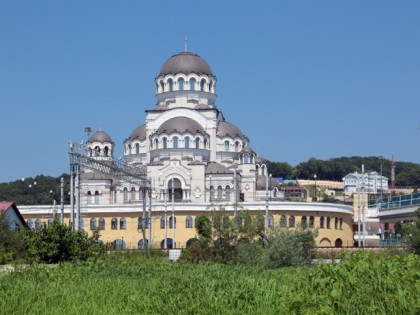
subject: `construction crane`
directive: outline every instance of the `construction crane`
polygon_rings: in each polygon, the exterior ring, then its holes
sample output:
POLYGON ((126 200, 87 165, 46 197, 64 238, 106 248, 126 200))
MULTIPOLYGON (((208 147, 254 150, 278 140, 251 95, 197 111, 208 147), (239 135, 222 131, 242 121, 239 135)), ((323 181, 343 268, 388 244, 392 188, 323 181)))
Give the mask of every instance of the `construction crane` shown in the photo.
POLYGON ((79 144, 70 142, 69 148, 70 168, 70 206, 71 210, 70 217, 70 223, 75 230, 80 230, 80 176, 81 170, 87 169, 114 177, 132 184, 139 186, 143 196, 143 215, 141 219, 140 229, 141 229, 144 242, 147 246, 148 253, 150 256, 151 232, 151 180, 147 177, 145 172, 138 168, 133 167, 125 163, 125 161, 108 156, 104 158, 101 156, 92 157, 87 154, 88 150, 87 146, 83 143, 79 144), (146 195, 149 200, 149 210, 147 213, 147 208, 146 195), (148 227, 148 239, 146 243, 146 230, 148 227), (75 217, 75 209, 76 211, 76 220, 75 217))

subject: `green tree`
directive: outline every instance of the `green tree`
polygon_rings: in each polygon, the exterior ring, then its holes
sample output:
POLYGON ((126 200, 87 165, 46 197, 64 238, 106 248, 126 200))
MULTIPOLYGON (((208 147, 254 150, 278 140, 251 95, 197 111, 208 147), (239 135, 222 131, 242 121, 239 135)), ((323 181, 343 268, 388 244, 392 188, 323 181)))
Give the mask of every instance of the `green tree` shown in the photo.
POLYGON ((15 231, 10 229, 10 226, 5 214, 1 212, 0 217, 0 264, 4 264, 14 262, 25 262, 28 256, 27 247, 24 238, 24 231, 15 231))
POLYGON ((417 213, 417 217, 416 221, 411 224, 408 224, 404 225, 403 230, 404 235, 407 245, 408 249, 416 254, 420 254, 420 207, 419 207, 416 212, 417 213))
POLYGON ((73 261, 86 260, 90 258, 100 258, 105 252, 105 247, 98 241, 99 235, 97 231, 91 237, 83 230, 75 231, 74 232, 70 226, 60 224, 58 220, 54 220, 53 224, 48 227, 45 223, 41 228, 34 231, 29 231, 26 236, 30 253, 35 261, 47 263, 57 263, 69 261, 73 261))

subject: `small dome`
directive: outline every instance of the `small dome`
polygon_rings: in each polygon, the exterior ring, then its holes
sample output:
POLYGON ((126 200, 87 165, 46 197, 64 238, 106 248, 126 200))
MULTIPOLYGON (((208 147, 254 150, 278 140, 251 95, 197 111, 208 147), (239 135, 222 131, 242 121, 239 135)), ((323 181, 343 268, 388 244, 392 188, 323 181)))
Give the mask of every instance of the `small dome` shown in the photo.
POLYGON ((157 133, 160 134, 165 132, 169 134, 175 131, 181 134, 186 133, 184 132, 189 132, 193 134, 197 133, 205 134, 204 130, 200 124, 194 120, 191 119, 186 117, 176 117, 171 119, 170 119, 165 122, 158 128, 157 133))
POLYGON ((254 154, 255 156, 255 152, 249 147, 248 146, 244 147, 241 151, 240 154, 248 153, 250 154, 254 154))
POLYGON ((146 139, 146 125, 144 124, 134 129, 130 136, 131 141, 132 140, 137 139, 143 140, 146 139))
POLYGON ((174 74, 183 73, 187 75, 191 73, 200 74, 213 75, 210 67, 206 61, 196 54, 192 54, 191 52, 185 51, 180 53, 173 56, 165 62, 160 71, 160 75, 174 74))
POLYGON ((111 142, 111 143, 113 142, 110 136, 105 132, 101 130, 96 132, 89 138, 88 142, 111 142))
POLYGON ((267 161, 261 157, 259 156, 258 155, 255 159, 255 163, 260 165, 268 163, 267 162, 267 161))
POLYGON ((244 134, 234 125, 226 121, 220 121, 217 128, 217 136, 220 137, 225 137, 225 136, 245 138, 244 134))
MULTIPOLYGON (((258 175, 256 184, 257 186, 257 190, 265 190, 266 188, 266 176, 258 175)), ((271 190, 276 187, 278 187, 279 183, 277 179, 275 178, 269 177, 268 185, 268 189, 271 190)))

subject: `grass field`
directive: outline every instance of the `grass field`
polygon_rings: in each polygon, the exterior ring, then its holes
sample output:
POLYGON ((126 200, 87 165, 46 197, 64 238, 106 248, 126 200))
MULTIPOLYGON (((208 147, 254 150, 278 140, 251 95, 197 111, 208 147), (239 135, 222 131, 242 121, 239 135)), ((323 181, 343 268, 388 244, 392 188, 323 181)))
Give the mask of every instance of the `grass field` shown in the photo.
POLYGON ((102 261, 79 264, 66 264, 55 266, 36 266, 0 275, 0 314, 7 314, 420 314, 420 257, 412 255, 378 256, 370 253, 358 253, 339 264, 270 270, 234 265, 195 265, 169 262, 158 258, 148 259, 128 254, 115 254, 102 261))

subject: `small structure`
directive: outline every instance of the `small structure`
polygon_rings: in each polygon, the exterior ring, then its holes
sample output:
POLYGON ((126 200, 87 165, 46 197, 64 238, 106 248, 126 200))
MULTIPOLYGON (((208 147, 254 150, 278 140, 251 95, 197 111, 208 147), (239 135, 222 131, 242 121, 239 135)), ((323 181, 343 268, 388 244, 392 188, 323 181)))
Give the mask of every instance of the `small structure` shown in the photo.
POLYGON ((375 193, 375 194, 388 191, 388 178, 381 175, 376 172, 370 172, 362 174, 355 172, 356 173, 351 173, 347 175, 343 178, 343 188, 345 193, 349 192, 354 193, 363 190, 368 193, 375 193))
POLYGON ((19 231, 23 229, 28 227, 24 219, 14 202, 8 201, 2 201, 4 202, 0 202, 0 214, 2 215, 4 214, 6 218, 9 223, 11 231, 12 230, 19 231))
POLYGON ((280 190, 284 192, 284 198, 287 199, 301 199, 305 200, 307 197, 307 190, 302 186, 284 186, 280 188, 282 189, 280 190))

